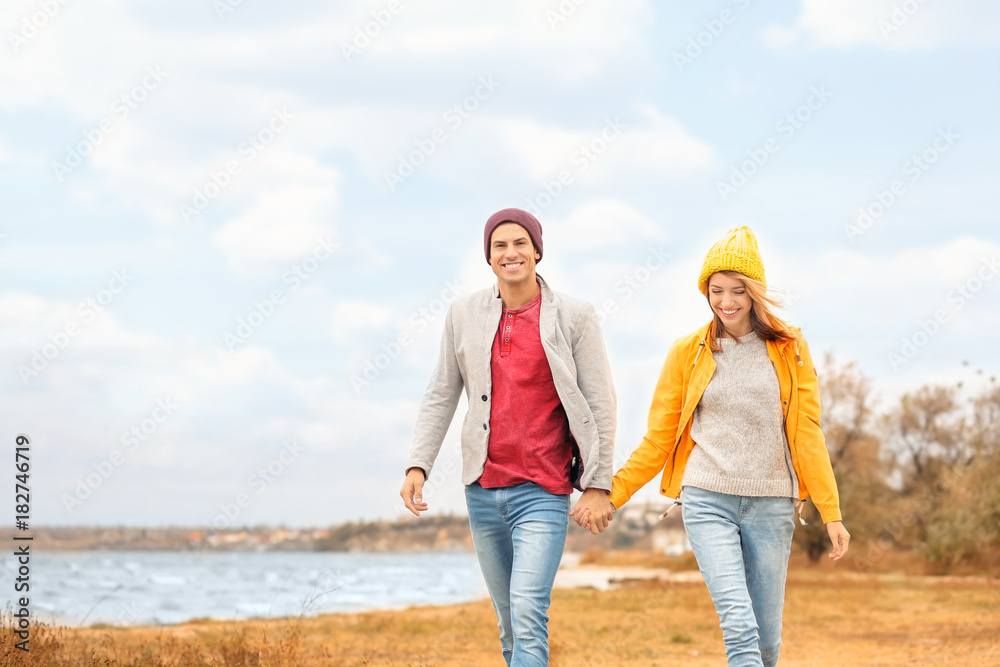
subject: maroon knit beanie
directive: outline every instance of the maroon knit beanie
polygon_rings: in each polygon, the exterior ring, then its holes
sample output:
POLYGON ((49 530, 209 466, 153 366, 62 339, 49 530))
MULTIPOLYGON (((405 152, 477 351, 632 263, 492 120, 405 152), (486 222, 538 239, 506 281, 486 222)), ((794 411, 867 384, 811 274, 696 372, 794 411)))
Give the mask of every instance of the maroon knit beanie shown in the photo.
POLYGON ((499 225, 511 222, 518 224, 527 231, 539 256, 535 263, 540 262, 543 251, 542 244, 542 229, 538 220, 529 212, 515 208, 508 208, 499 211, 492 215, 486 223, 484 234, 484 243, 486 259, 490 263, 490 247, 492 234, 499 225))

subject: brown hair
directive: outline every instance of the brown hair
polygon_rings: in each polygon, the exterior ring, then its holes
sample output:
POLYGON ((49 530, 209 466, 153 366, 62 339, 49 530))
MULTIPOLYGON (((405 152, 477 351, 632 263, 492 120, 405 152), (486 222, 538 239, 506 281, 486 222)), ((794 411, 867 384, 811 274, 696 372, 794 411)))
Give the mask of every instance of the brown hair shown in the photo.
MULTIPOLYGON (((752 304, 749 316, 752 328, 762 339, 769 340, 794 341, 796 336, 789 326, 772 312, 772 307, 780 307, 780 302, 776 297, 769 294, 765 283, 754 279, 735 271, 721 271, 719 272, 742 281, 751 299, 752 304)), ((725 329, 724 325, 717 313, 713 310, 713 320, 708 328, 709 348, 713 352, 721 350, 717 340, 725 329)), ((710 301, 710 291, 706 298, 710 301)))

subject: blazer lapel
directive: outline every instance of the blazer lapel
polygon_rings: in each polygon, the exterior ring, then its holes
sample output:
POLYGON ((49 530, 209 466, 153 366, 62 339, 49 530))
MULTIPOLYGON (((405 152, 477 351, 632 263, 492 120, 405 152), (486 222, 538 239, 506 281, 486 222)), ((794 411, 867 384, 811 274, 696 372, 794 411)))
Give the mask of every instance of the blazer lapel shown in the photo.
POLYGON ((541 341, 548 346, 548 349, 554 351, 556 348, 556 324, 555 311, 550 290, 544 280, 536 274, 541 290, 541 298, 539 322, 539 332, 541 341))
POLYGON ((482 345, 479 349, 483 350, 485 354, 484 360, 488 370, 490 368, 492 357, 492 346, 498 329, 499 323, 502 313, 502 301, 499 295, 499 289, 497 284, 493 284, 492 297, 491 298, 482 321, 482 326, 481 339, 482 345))

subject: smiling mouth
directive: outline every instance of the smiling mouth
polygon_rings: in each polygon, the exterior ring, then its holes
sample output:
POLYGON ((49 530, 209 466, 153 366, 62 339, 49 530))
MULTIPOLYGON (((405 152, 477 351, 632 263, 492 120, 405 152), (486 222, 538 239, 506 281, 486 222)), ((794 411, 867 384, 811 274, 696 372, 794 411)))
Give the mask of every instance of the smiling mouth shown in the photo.
POLYGON ((720 312, 726 317, 734 317, 739 311, 739 309, 731 310, 720 309, 720 312))
POLYGON ((516 270, 522 266, 525 262, 519 262, 515 263, 509 263, 500 265, 506 270, 511 271, 516 270))

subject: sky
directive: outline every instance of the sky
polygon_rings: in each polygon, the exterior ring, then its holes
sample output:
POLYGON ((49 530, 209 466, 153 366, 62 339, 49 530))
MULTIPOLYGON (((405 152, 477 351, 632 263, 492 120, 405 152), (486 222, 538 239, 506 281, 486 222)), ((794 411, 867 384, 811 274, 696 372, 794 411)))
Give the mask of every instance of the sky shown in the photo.
MULTIPOLYGON (((0 200, 0 421, 7 444, 29 437, 32 525, 323 525, 400 516, 399 490, 417 411, 436 360, 444 314, 455 297, 496 283, 482 253, 482 228, 491 213, 512 206, 529 209, 542 221, 545 255, 537 270, 552 288, 591 302, 598 308, 619 401, 615 462, 621 465, 643 436, 653 387, 671 341, 705 323, 711 314, 695 283, 707 249, 728 229, 748 224, 758 237, 769 286, 785 297, 784 317, 803 329, 820 369, 826 352, 869 375, 883 407, 925 384, 984 386, 1000 367, 999 95, 1000 5, 980 0, 934 3, 911 0, 647 2, 643 0, 479 3, 445 0, 336 3, 205 0, 150 3, 11 0, 0 9, 0 200)), ((458 445, 463 398, 425 494, 432 513, 465 514, 458 445)), ((658 498, 651 484, 636 499, 658 498)))

